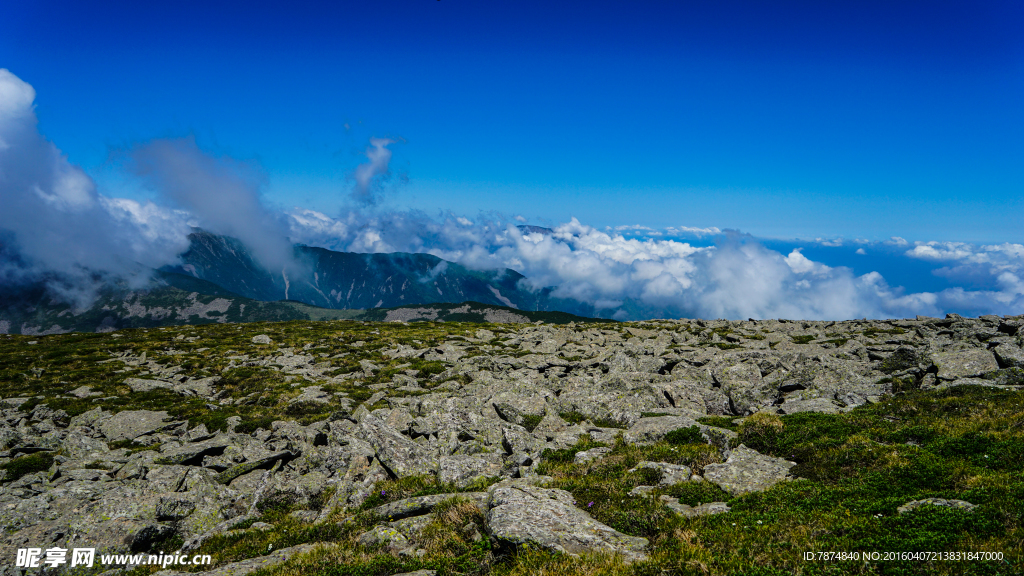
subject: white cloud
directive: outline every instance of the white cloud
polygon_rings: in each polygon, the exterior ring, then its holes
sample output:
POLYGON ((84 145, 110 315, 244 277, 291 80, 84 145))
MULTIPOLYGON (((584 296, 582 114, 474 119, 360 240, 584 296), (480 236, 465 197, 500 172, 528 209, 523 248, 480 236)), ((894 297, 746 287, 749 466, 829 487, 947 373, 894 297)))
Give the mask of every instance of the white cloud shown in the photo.
POLYGON ((526 275, 530 288, 554 287, 553 296, 578 300, 620 318, 650 315, 719 318, 773 317, 815 319, 903 317, 919 314, 935 315, 969 305, 971 310, 1001 312, 1020 302, 1021 275, 1006 274, 998 291, 979 292, 953 290, 907 294, 902 289, 890 287, 877 271, 857 276, 848 268, 827 266, 806 257, 798 248, 785 255, 736 234, 713 247, 697 247, 681 241, 631 238, 590 227, 574 219, 553 228, 553 234, 522 233, 512 223, 497 219, 466 226, 451 214, 432 219, 421 213, 352 213, 338 219, 298 212, 292 214, 292 233, 295 238, 323 234, 325 229, 338 233, 327 246, 339 250, 425 252, 481 270, 509 267, 526 275))
POLYGON ((842 238, 828 239, 816 238, 815 241, 822 246, 829 247, 842 247, 844 242, 842 238))
POLYGON ((148 274, 147 269, 171 262, 188 246, 184 239, 188 229, 184 221, 158 212, 152 207, 115 202, 99 193, 93 181, 78 167, 70 163, 61 151, 39 133, 33 104, 35 92, 30 85, 5 69, 0 69, 0 226, 9 239, 8 255, 3 262, 5 279, 18 278, 22 281, 45 280, 54 295, 85 305, 100 287, 97 276, 110 275, 140 283, 148 274))
POLYGON ((855 254, 860 255, 865 255, 868 253, 862 248, 858 248, 855 252, 855 254))
POLYGON ((155 140, 135 148, 130 152, 134 171, 159 193, 162 198, 192 215, 201 227, 211 232, 231 236, 242 241, 267 270, 297 269, 291 244, 287 241, 287 224, 279 213, 270 210, 262 203, 261 194, 265 179, 258 167, 226 157, 216 157, 201 151, 192 138, 155 140))
POLYGON ((702 228, 683 226, 671 227, 666 228, 666 232, 671 235, 692 235, 698 237, 718 235, 723 232, 717 227, 708 227, 702 228))
POLYGON ((397 141, 389 138, 370 138, 370 145, 365 152, 368 162, 358 165, 351 176, 355 181, 355 185, 352 191, 352 197, 361 205, 373 205, 379 203, 381 191, 380 185, 382 179, 388 175, 392 152, 387 146, 397 141))

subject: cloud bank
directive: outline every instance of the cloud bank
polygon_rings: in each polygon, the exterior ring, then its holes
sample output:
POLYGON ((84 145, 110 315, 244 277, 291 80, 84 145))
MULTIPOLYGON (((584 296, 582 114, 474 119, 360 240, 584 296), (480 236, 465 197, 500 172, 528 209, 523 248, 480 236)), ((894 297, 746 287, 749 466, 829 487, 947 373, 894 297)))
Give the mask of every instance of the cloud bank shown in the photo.
MULTIPOLYGON (((968 290, 962 288, 912 293, 890 286, 878 272, 856 275, 847 267, 832 267, 810 260, 796 248, 787 255, 767 248, 753 238, 735 232, 720 233, 714 246, 698 246, 675 240, 629 238, 615 232, 601 231, 574 220, 554 227, 552 233, 541 233, 496 216, 483 216, 474 222, 449 213, 434 219, 415 212, 365 213, 354 211, 336 219, 311 210, 296 209, 289 214, 292 237, 307 244, 354 252, 425 252, 478 269, 512 268, 527 276, 530 288, 554 287, 553 296, 580 301, 605 314, 620 318, 663 317, 825 319, 905 317, 917 315, 941 315, 949 311, 1013 314, 1024 312, 1024 263, 1020 246, 971 246, 969 258, 965 245, 957 245, 958 252, 942 252, 943 256, 986 266, 984 273, 997 275, 998 290, 968 290)), ((925 244, 908 250, 905 257, 920 257, 936 247, 925 244)), ((696 237, 718 230, 689 228, 696 237)), ((638 227, 624 226, 617 231, 636 231, 638 227)))
POLYGON ((383 185, 390 174, 389 166, 392 156, 392 151, 386 147, 397 142, 389 138, 370 138, 370 146, 365 150, 366 162, 356 167, 351 176, 355 183, 351 193, 352 198, 359 206, 372 206, 379 203, 383 195, 383 185))
POLYGON ((265 178, 257 167, 224 156, 216 157, 201 151, 193 138, 155 140, 130 151, 133 172, 139 176, 168 203, 190 214, 198 226, 208 231, 234 237, 242 241, 266 269, 273 271, 290 270, 300 267, 294 260, 291 243, 287 239, 287 227, 280 214, 267 208, 262 201, 261 193, 265 178))
POLYGON ((137 283, 144 282, 148 275, 148 269, 173 260, 186 246, 187 223, 184 214, 159 210, 156 206, 123 199, 110 199, 99 194, 93 181, 79 168, 71 164, 61 151, 38 132, 34 104, 35 90, 6 69, 0 70, 0 230, 4 230, 9 253, 16 252, 17 257, 3 260, 1 280, 5 283, 43 280, 54 295, 78 303, 86 303, 100 286, 104 277, 111 276, 137 283))
MULTIPOLYGON (((145 283, 150 269, 177 262, 193 225, 240 239, 268 270, 286 272, 293 263, 291 241, 350 252, 423 252, 479 270, 513 269, 525 275, 524 289, 552 289, 552 296, 583 305, 595 313, 622 319, 661 317, 835 319, 940 315, 946 312, 1014 314, 1024 313, 1024 246, 1017 244, 983 245, 908 241, 899 237, 880 243, 852 240, 859 254, 884 248, 906 258, 935 263, 934 274, 961 285, 940 291, 911 293, 889 285, 878 271, 855 275, 850 268, 827 265, 807 257, 799 247, 786 253, 768 248, 750 236, 713 227, 678 226, 661 230, 629 225, 599 230, 574 219, 550 228, 525 225, 523 217, 483 214, 474 219, 446 212, 434 218, 417 211, 384 212, 375 207, 390 169, 392 139, 373 138, 366 151, 367 161, 354 170, 352 195, 358 207, 334 216, 299 208, 286 213, 269 208, 262 196, 267 180, 257 166, 200 150, 193 139, 155 140, 127 151, 132 173, 157 194, 153 203, 101 195, 93 181, 38 132, 33 87, 0 68, 0 285, 44 281, 54 296, 84 305, 104 282, 145 283), (679 237, 714 238, 714 245, 686 242, 679 237)), ((843 247, 843 240, 818 240, 821 246, 843 247)))

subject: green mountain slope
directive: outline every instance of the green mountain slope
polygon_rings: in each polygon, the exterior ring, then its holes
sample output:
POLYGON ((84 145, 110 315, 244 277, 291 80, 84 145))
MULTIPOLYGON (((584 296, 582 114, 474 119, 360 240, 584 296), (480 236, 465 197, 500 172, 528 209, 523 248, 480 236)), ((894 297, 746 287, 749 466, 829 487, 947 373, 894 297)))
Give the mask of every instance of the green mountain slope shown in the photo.
POLYGON ((293 300, 324 308, 341 309, 387 308, 412 304, 476 302, 529 310, 545 309, 545 292, 532 292, 519 285, 524 276, 512 270, 497 271, 475 271, 428 254, 395 253, 389 254, 369 254, 338 252, 298 245, 294 250, 297 266, 276 272, 265 270, 240 242, 234 239, 197 230, 190 236, 191 248, 182 255, 182 265, 167 270, 209 282, 238 295, 262 301, 293 300))
POLYGON ((420 304, 394 308, 380 308, 368 310, 323 308, 295 301, 265 302, 237 295, 210 282, 184 275, 163 271, 156 274, 153 288, 145 290, 106 289, 88 309, 79 310, 66 303, 53 300, 40 285, 0 291, 0 333, 38 335, 74 332, 107 332, 120 329, 181 325, 303 320, 338 320, 474 322, 522 323, 541 321, 552 323, 587 322, 591 319, 560 312, 523 311, 512 308, 477 302, 420 304))

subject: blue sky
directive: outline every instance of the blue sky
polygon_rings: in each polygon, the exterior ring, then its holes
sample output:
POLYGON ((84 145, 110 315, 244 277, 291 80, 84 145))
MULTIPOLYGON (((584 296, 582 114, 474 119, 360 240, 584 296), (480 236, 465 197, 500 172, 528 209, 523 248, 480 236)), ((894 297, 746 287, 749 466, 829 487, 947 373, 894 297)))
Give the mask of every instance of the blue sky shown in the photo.
POLYGON ((409 176, 406 184, 394 179, 387 206, 474 215, 484 210, 523 215, 538 223, 558 223, 574 216, 591 225, 718 226, 769 238, 828 237, 996 242, 1019 241, 1024 217, 1024 8, 1018 2, 692 2, 491 3, 418 0, 294 7, 270 2, 223 3, 27 2, 9 4, 0 27, 0 64, 36 88, 40 130, 112 195, 141 196, 135 183, 123 178, 117 152, 152 138, 193 134, 203 149, 257 162, 266 173, 265 198, 283 207, 302 206, 333 214, 344 206, 351 183, 347 179, 372 136, 396 138, 392 170, 409 176))
POLYGON ((177 259, 192 224, 240 238, 271 261, 290 252, 284 239, 355 252, 427 252, 474 268, 517 269, 531 281, 615 315, 824 318, 957 313, 1022 313, 1024 304, 1024 4, 1018 2, 597 2, 581 3, 408 0, 322 6, 296 3, 44 2, 8 3, 0 24, 0 239, 13 233, 25 271, 85 278, 94 268, 128 274, 125 262, 156 268, 177 259), (518 232, 521 223, 551 227, 549 236, 518 232))

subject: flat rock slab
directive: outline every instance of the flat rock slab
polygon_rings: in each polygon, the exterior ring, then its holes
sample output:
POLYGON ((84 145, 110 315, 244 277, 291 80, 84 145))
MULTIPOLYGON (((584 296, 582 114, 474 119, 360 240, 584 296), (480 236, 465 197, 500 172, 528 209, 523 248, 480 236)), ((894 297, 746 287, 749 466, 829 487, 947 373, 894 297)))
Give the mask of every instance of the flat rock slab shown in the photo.
POLYGON ((230 437, 226 435, 220 437, 187 444, 169 449, 163 452, 160 457, 154 461, 158 464, 198 464, 198 462, 203 456, 222 453, 226 448, 232 444, 230 437))
POLYGON ((813 412, 829 414, 837 414, 841 412, 843 407, 839 404, 831 399, 818 397, 810 399, 787 399, 780 407, 783 414, 792 414, 802 412, 813 412))
POLYGON ((574 459, 574 463, 579 464, 602 458, 606 454, 610 453, 612 449, 609 447, 599 447, 584 451, 576 452, 574 459))
POLYGON ((961 386, 979 386, 1003 389, 1017 390, 1019 387, 1001 384, 994 381, 981 378, 961 378, 953 381, 942 382, 930 389, 933 390, 941 390, 961 386))
POLYGON ((904 514, 925 506, 933 506, 946 507, 960 509, 970 512, 978 506, 967 501, 952 499, 930 498, 912 501, 905 504, 897 509, 898 513, 904 514))
POLYGON ((167 389, 186 396, 201 396, 205 397, 213 394, 212 384, 219 380, 220 377, 215 376, 213 377, 198 379, 191 379, 185 382, 181 383, 150 379, 128 378, 124 383, 130 387, 133 392, 145 392, 157 389, 167 389))
POLYGON ((385 546, 391 549, 396 550, 404 548, 409 545, 409 541, 399 530, 387 525, 377 525, 360 535, 357 540, 362 546, 385 546))
POLYGON ((98 427, 101 433, 111 442, 123 440, 131 440, 163 429, 170 426, 168 412, 162 411, 135 410, 137 411, 122 411, 99 423, 98 427))
POLYGON ((571 495, 563 490, 542 488, 521 482, 495 486, 490 492, 489 509, 487 513, 487 531, 499 542, 516 546, 527 544, 535 545, 547 550, 576 555, 587 552, 604 551, 621 554, 629 561, 646 559, 644 551, 648 544, 646 539, 625 535, 593 519, 589 514, 577 508, 571 495))
POLYGON ((671 485, 681 482, 689 481, 692 474, 691 468, 683 465, 678 465, 660 462, 656 462, 642 461, 634 468, 628 472, 634 472, 644 468, 659 470, 662 474, 659 484, 664 486, 671 485))
POLYGON ((133 392, 145 392, 157 389, 169 389, 173 388, 174 384, 170 382, 150 379, 129 378, 123 383, 130 387, 133 392))
POLYGON ((994 353, 985 349, 970 349, 959 351, 936 353, 931 356, 933 362, 938 368, 937 377, 941 380, 953 380, 977 376, 999 369, 994 353))
POLYGON ((1024 350, 1014 345, 1004 343, 997 346, 993 351, 997 360, 1001 367, 1006 368, 1024 368, 1024 350))
POLYGON ((680 416, 662 416, 660 417, 653 417, 641 418, 622 435, 627 443, 652 443, 661 440, 666 434, 677 429, 701 425, 690 417, 680 416))
POLYGON ((257 469, 266 467, 280 460, 286 460, 294 457, 294 454, 288 451, 281 451, 270 455, 233 466, 225 470, 216 476, 215 480, 222 484, 228 484, 234 479, 251 472, 257 469))
MULTIPOLYGON (((303 544, 274 551, 266 555, 227 564, 209 571, 201 572, 204 576, 243 576, 259 569, 271 567, 286 561, 294 555, 312 551, 318 544, 303 544)), ((154 576, 189 576, 196 573, 167 570, 156 572, 154 576)))
POLYGON ((395 520, 427 514, 440 502, 456 497, 466 498, 477 503, 482 511, 486 510, 486 502, 490 495, 486 492, 465 492, 463 493, 450 493, 409 498, 392 502, 375 508, 371 511, 377 515, 390 520, 395 520))
POLYGON ((435 453, 409 439, 373 415, 367 414, 360 423, 360 431, 362 435, 373 447, 380 462, 397 477, 403 477, 437 472, 438 462, 435 453))
POLYGON ((730 507, 724 502, 717 502, 707 503, 694 507, 678 502, 678 500, 667 496, 661 496, 667 507, 679 514, 688 518, 718 514, 730 511, 730 507))
POLYGON ((737 496, 752 492, 765 490, 790 477, 789 471, 796 463, 764 455, 741 444, 731 452, 725 463, 707 465, 704 470, 704 478, 708 481, 713 482, 732 495, 737 496))
POLYGON ((454 455, 441 457, 439 464, 439 478, 442 483, 450 483, 460 488, 464 487, 476 480, 498 476, 501 472, 503 465, 500 457, 488 457, 481 455, 454 455))

